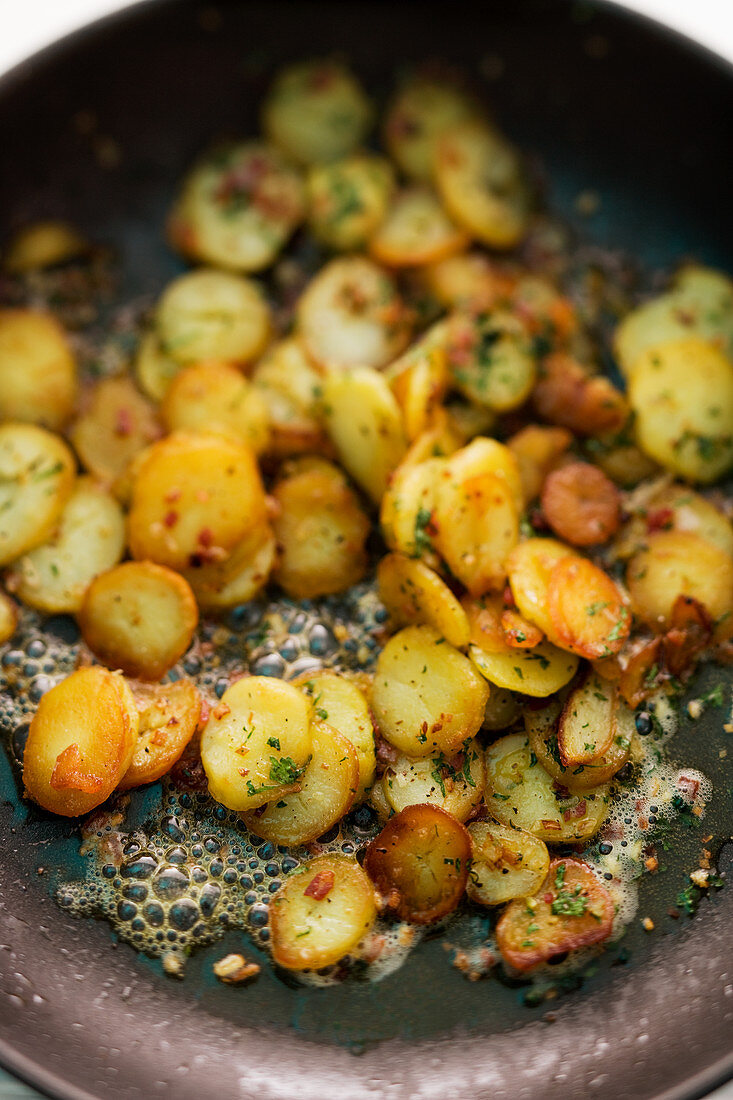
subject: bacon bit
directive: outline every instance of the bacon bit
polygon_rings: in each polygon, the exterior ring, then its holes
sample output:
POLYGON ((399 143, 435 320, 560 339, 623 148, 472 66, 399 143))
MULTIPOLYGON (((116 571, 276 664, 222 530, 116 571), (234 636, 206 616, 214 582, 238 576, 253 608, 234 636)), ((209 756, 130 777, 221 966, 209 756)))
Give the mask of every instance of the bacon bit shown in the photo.
POLYGON ((335 881, 335 876, 333 871, 329 870, 324 870, 317 873, 304 891, 304 896, 310 897, 317 901, 323 900, 330 892, 333 888, 335 881))
POLYGON ((163 521, 165 528, 172 528, 178 522, 179 516, 178 512, 174 510, 170 510, 165 514, 163 521))
POLYGON ((237 771, 239 775, 243 778, 245 778, 249 773, 249 769, 242 768, 238 768, 237 771))
POLYGON ((678 777, 677 783, 677 787, 683 797, 690 802, 694 801, 698 793, 700 785, 699 781, 689 776, 682 775, 678 777))
POLYGON ((651 872, 654 872, 658 870, 659 864, 658 859, 654 856, 650 856, 645 859, 644 865, 646 869, 651 872))
POLYGON ((550 820, 544 819, 540 822, 544 828, 551 831, 561 831, 561 826, 559 822, 555 820, 550 820))
MULTIPOLYGON (((226 704, 225 705, 222 701, 213 708, 212 714, 215 719, 220 720, 227 716, 231 712, 231 708, 226 704)), ((209 705, 207 702, 207 708, 209 705)))
POLYGON ((167 736, 166 727, 158 727, 150 739, 152 744, 158 747, 164 746, 167 741, 167 736))
POLYGON ((50 786, 55 790, 74 790, 89 794, 99 791, 104 786, 104 779, 84 770, 83 765, 83 759, 78 744, 72 743, 57 756, 50 780, 50 786))
POLYGON ((691 597, 680 594, 676 599, 671 612, 670 627, 663 638, 663 654, 668 669, 673 676, 679 676, 693 668, 702 652, 706 649, 712 640, 713 624, 707 609, 698 601, 691 597))
POLYGON ((640 816, 638 819, 638 825, 641 830, 646 831, 649 826, 649 822, 647 816, 640 816))
POLYGON ((543 901, 547 904, 551 904, 555 900, 554 895, 550 892, 548 892, 543 895, 543 901))
POLYGON ((134 422, 131 411, 125 407, 121 407, 117 412, 114 434, 123 437, 128 436, 132 433, 134 426, 134 422))
POLYGON ((564 811, 563 816, 564 820, 568 821, 573 819, 582 818, 587 814, 587 804, 585 800, 580 800, 575 807, 564 811))
POLYGON ((201 698, 201 708, 199 718, 197 725, 197 730, 202 730, 207 723, 211 709, 210 703, 205 698, 201 698))
POLYGON ((646 521, 647 533, 651 534, 658 531, 667 530, 671 528, 674 518, 674 511, 670 508, 661 508, 647 514, 646 521))

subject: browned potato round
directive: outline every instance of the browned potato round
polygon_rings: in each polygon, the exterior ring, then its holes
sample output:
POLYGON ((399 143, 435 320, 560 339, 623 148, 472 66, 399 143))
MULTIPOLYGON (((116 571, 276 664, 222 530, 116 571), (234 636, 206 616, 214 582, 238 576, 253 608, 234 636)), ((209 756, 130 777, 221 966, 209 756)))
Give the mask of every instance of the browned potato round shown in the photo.
POLYGON ((193 593, 185 579, 175 572, 152 562, 125 562, 96 577, 87 588, 78 617, 83 638, 91 650, 106 663, 130 675, 156 681, 181 657, 190 644, 198 621, 198 611, 193 593))
POLYGON ((365 544, 370 528, 369 521, 341 471, 327 460, 316 458, 305 458, 293 462, 273 488, 272 495, 278 506, 273 525, 280 556, 273 576, 287 593, 295 599, 311 598, 341 592, 361 580, 367 565, 365 544))
POLYGON ((550 862, 549 853, 544 842, 524 830, 489 821, 473 822, 467 827, 471 839, 472 857, 467 892, 471 899, 483 905, 495 905, 526 896, 537 891, 546 878, 550 862))
POLYGON ((432 541, 453 574, 464 584, 472 595, 480 595, 487 591, 501 589, 506 580, 506 560, 517 542, 519 534, 519 519, 511 490, 506 480, 487 472, 462 479, 455 476, 448 464, 445 473, 437 485, 435 506, 432 519, 436 532, 432 541))
POLYGON ((550 777, 570 791, 581 792, 595 789, 611 780, 629 759, 635 729, 633 712, 619 702, 613 720, 613 735, 609 747, 587 764, 567 765, 563 763, 558 742, 558 726, 562 705, 556 700, 552 700, 547 707, 538 710, 526 709, 525 714, 525 726, 531 750, 550 777))
POLYGON ((253 527, 225 561, 199 565, 182 572, 190 584, 201 610, 214 612, 233 608, 254 598, 267 582, 274 566, 276 555, 276 542, 274 534, 265 520, 253 527))
POLYGON ((535 624, 546 634, 552 635, 554 631, 548 608, 548 588, 552 569, 557 562, 575 553, 569 547, 553 539, 545 538, 530 538, 520 542, 514 549, 507 560, 507 571, 513 597, 522 615, 535 624))
POLYGON ((50 537, 73 488, 76 464, 72 453, 60 437, 34 425, 11 422, 0 425, 0 565, 4 565, 44 542, 50 537))
POLYGON ((0 588, 0 645, 8 641, 13 635, 17 626, 18 612, 17 606, 4 591, 0 588))
POLYGON ((355 749, 348 739, 325 722, 315 721, 311 723, 312 756, 299 782, 299 789, 271 799, 267 805, 243 815, 247 826, 255 834, 280 845, 294 847, 314 841, 335 825, 348 811, 355 800, 359 783, 359 761, 355 749))
POLYGON ((432 756, 439 751, 449 756, 457 752, 465 740, 475 735, 482 723, 489 688, 472 663, 432 628, 422 625, 408 627, 392 637, 379 655, 373 683, 371 704, 377 725, 383 737, 405 754, 414 757, 432 756))
POLYGON ((529 971, 540 963, 567 952, 601 942, 611 935, 614 915, 614 903, 609 892, 583 861, 566 857, 551 861, 546 880, 539 887, 533 897, 513 901, 502 914, 496 929, 498 947, 505 961, 519 971, 529 971))
POLYGON ((435 806, 419 805, 408 807, 390 819, 384 829, 369 845, 363 867, 374 883, 385 904, 401 919, 418 924, 431 924, 456 908, 465 890, 471 853, 470 837, 464 826, 449 814, 435 806))
POLYGON ((23 775, 26 794, 45 809, 62 816, 73 817, 85 814, 106 800, 123 777, 132 759, 137 738, 138 714, 131 691, 121 674, 95 666, 76 671, 44 695, 32 720, 24 754, 23 775))
POLYGON ((161 414, 168 431, 185 430, 196 432, 220 432, 248 444, 258 454, 266 450, 269 440, 268 410, 264 399, 236 367, 224 361, 210 360, 183 368, 172 381, 166 392, 161 405, 161 414))
POLYGON ((139 715, 138 735, 132 760, 117 789, 124 790, 156 781, 168 772, 180 757, 195 733, 201 712, 201 696, 192 681, 183 679, 171 683, 155 684, 134 683, 130 685, 139 715))
POLYGON ((140 392, 128 376, 104 378, 96 384, 89 395, 87 406, 70 427, 69 436, 84 467, 102 481, 113 482, 122 475, 136 455, 163 433, 152 405, 140 392))
POLYGON ((129 523, 129 543, 132 556, 140 560, 147 559, 178 569, 226 560, 248 531, 265 517, 265 499, 261 479, 253 452, 245 445, 217 435, 177 432, 152 446, 140 466, 133 484, 129 523))
POLYGON ((442 578, 421 561, 393 552, 380 561, 377 574, 379 595, 394 622, 398 625, 420 623, 432 626, 454 646, 461 648, 468 644, 470 632, 467 616, 461 604, 442 578))
POLYGON ((77 370, 74 356, 63 328, 50 314, 28 309, 0 309, 0 419, 36 423, 51 429, 60 429, 72 414, 77 391, 77 370))
POLYGON ((270 926, 273 957, 277 964, 291 970, 319 969, 331 965, 353 950, 375 922, 377 912, 373 886, 356 861, 339 855, 323 855, 312 860, 289 875, 270 905, 270 926))
POLYGON ((441 755, 415 759, 401 755, 385 769, 381 782, 388 803, 398 813, 410 805, 430 804, 444 810, 461 822, 465 821, 481 802, 486 782, 486 772, 483 752, 474 739, 467 739, 461 751, 449 759, 441 755))
POLYGON ((374 731, 367 701, 361 690, 344 676, 328 670, 323 670, 313 673, 305 673, 293 682, 304 691, 311 701, 314 717, 326 722, 350 741, 357 754, 359 765, 359 787, 355 801, 361 801, 374 779, 376 765, 374 731))
POLYGON ((375 259, 389 267, 415 267, 436 262, 465 249, 469 242, 469 236, 453 223, 435 194, 429 188, 413 187, 402 191, 393 199, 385 218, 369 241, 369 251, 375 259))
POLYGON ((616 713, 619 703, 616 687, 591 671, 580 685, 568 695, 559 720, 557 732, 558 744, 561 761, 566 767, 592 764, 609 749, 613 741, 616 728, 616 713))

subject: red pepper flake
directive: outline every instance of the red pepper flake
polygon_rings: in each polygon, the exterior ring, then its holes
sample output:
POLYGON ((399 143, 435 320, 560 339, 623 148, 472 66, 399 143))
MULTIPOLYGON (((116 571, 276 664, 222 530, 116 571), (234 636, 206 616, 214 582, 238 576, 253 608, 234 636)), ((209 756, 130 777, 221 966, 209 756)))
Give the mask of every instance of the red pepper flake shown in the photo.
POLYGON ((677 781, 677 787, 684 798, 692 803, 695 799, 699 790, 699 781, 689 776, 681 775, 677 781))
POLYGON ((554 895, 550 892, 548 892, 543 895, 543 900, 547 905, 551 904, 555 900, 554 895))
POLYGON ((553 831, 561 831, 561 826, 560 822, 553 819, 542 819, 541 824, 545 829, 553 831))
POLYGON ((175 510, 171 510, 166 513, 164 518, 163 523, 165 527, 170 528, 174 527, 178 521, 180 515, 175 510))
POLYGON ((213 543, 214 537, 213 531, 210 528, 206 527, 199 532, 197 540, 199 546, 206 548, 210 547, 213 543))
POLYGON ((134 427, 134 423, 132 415, 129 409, 125 407, 121 407, 117 412, 116 422, 114 431, 117 436, 129 436, 132 432, 134 427))
POLYGON ((330 870, 324 870, 317 873, 306 888, 303 895, 318 901, 323 900, 330 892, 334 886, 335 878, 334 872, 330 870))
POLYGON ((651 533, 663 530, 668 530, 672 527, 674 516, 674 511, 670 508, 660 508, 648 514, 646 520, 647 532, 651 533))

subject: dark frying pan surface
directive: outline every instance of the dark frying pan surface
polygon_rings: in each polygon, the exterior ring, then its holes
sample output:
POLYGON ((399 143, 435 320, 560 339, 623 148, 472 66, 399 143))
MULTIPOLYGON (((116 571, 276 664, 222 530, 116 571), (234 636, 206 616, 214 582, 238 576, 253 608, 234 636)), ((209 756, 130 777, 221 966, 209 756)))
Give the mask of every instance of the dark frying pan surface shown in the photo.
MULTIPOLYGON (((51 899, 51 884, 79 867, 74 827, 31 812, 19 802, 16 777, 3 755, 0 759, 0 1055, 8 1066, 54 1096, 140 1100, 144 1097, 360 1100, 613 1097, 617 1100, 699 1095, 733 1073, 733 887, 703 901, 696 918, 674 921, 665 914, 699 852, 699 835, 682 835, 663 875, 642 883, 639 916, 653 915, 657 932, 647 937, 636 920, 581 990, 540 1008, 525 1007, 520 991, 493 980, 470 984, 448 965, 439 941, 424 942, 399 972, 379 984, 302 991, 285 985, 268 967, 250 989, 228 989, 211 981, 211 961, 242 942, 234 935, 191 959, 185 982, 175 983, 125 945, 113 943, 106 925, 69 919, 51 899)), ((63 216, 120 251, 123 265, 122 298, 155 293, 181 267, 163 244, 161 226, 174 182, 195 153, 216 133, 245 133, 255 125, 255 108, 273 64, 312 53, 347 52, 371 89, 387 89, 396 67, 434 55, 493 73, 486 89, 507 132, 546 164, 553 206, 572 220, 574 197, 585 188, 599 191, 603 202, 588 231, 596 242, 629 250, 650 266, 664 266, 685 254, 733 270, 730 151, 733 146, 733 80, 726 66, 686 43, 616 9, 558 0, 506 0, 474 8, 455 3, 233 2, 216 5, 221 19, 193 0, 143 4, 77 35, 30 61, 0 82, 0 236, 33 217, 63 216), (96 112, 99 132, 114 138, 123 154, 117 169, 101 168, 72 119, 85 109, 96 112)), ((701 768, 715 780, 716 795, 704 827, 717 838, 720 871, 733 871, 731 835, 733 744, 722 731, 722 711, 711 709, 697 724, 683 721, 670 755, 701 768), (730 761, 718 758, 727 738, 730 761)))

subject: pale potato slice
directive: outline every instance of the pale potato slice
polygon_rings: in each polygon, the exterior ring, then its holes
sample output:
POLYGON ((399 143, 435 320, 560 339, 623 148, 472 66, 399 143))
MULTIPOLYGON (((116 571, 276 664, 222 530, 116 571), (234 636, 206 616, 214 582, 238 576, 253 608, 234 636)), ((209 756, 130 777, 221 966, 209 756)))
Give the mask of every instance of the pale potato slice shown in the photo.
POLYGON ((178 277, 167 286, 158 302, 155 312, 155 331, 163 354, 183 365, 209 360, 222 360, 244 364, 252 362, 264 351, 271 334, 271 312, 259 285, 249 278, 210 268, 201 268, 178 277))
POLYGON ((434 529, 433 544, 456 578, 461 581, 472 595, 479 595, 489 590, 501 588, 505 584, 507 559, 519 538, 519 519, 513 495, 506 479, 487 473, 464 477, 453 464, 456 455, 446 460, 446 466, 437 484, 431 522, 434 529))
POLYGON ((302 778, 314 751, 308 704, 303 694, 292 685, 271 677, 251 676, 237 681, 225 691, 219 705, 212 709, 201 737, 201 758, 211 795, 228 808, 239 811, 254 809, 272 800, 301 789, 302 778))
POLYGON ((175 682, 151 685, 137 682, 130 685, 139 715, 137 739, 132 760, 118 786, 118 790, 126 790, 155 781, 167 774, 180 757, 195 733, 200 718, 202 703, 201 697, 195 685, 189 680, 182 679, 175 682))
POLYGON ((341 471, 325 459, 312 457, 294 460, 272 489, 272 496, 277 505, 273 526, 279 553, 273 577, 289 595, 296 599, 314 598, 343 591, 362 579, 367 567, 366 540, 370 530, 370 523, 341 471))
POLYGON ((471 900, 487 906, 502 904, 513 899, 526 897, 537 891, 546 878, 550 861, 549 852, 544 842, 525 830, 493 822, 473 822, 467 827, 471 840, 472 858, 466 892, 471 900))
POLYGON ((497 130, 482 121, 469 121, 452 127, 441 135, 435 153, 434 170, 437 189, 449 213, 459 225, 484 244, 496 249, 509 249, 518 244, 527 230, 531 209, 530 191, 517 152, 497 130))
POLYGON ((561 702, 555 698, 542 709, 527 708, 524 715, 525 729, 529 738, 530 748, 542 766, 556 783, 569 790, 577 792, 592 790, 609 781, 629 760, 635 737, 635 713, 618 700, 613 719, 613 735, 609 748, 589 764, 567 765, 563 763, 559 748, 557 728, 563 707, 561 702))
POLYGON ((363 801, 366 792, 374 780, 376 765, 374 731, 367 701, 364 695, 355 684, 343 676, 329 670, 322 670, 310 674, 306 673, 293 682, 304 691, 311 701, 315 718, 320 719, 347 738, 356 751, 359 768, 359 784, 355 801, 363 801))
POLYGON ((318 403, 321 393, 321 378, 306 355, 301 343, 297 339, 290 337, 271 346, 255 368, 251 377, 253 388, 263 399, 267 408, 270 431, 269 449, 276 455, 283 456, 300 453, 321 453, 329 451, 330 441, 320 420, 318 403))
POLYGON ((271 795, 267 806, 243 815, 247 826, 254 834, 279 845, 294 847, 312 842, 332 828, 348 811, 356 798, 359 785, 359 761, 354 747, 345 736, 321 720, 311 723, 312 756, 294 791, 277 796, 271 795))
POLYGON ((711 269, 690 265, 680 270, 670 291, 647 302, 631 311, 618 326, 614 335, 614 348, 619 365, 626 376, 630 377, 639 359, 656 346, 667 341, 698 337, 721 349, 729 357, 733 357, 733 283, 727 276, 711 269))
POLYGON ((369 804, 376 813, 381 822, 385 822, 395 813, 386 796, 381 778, 377 780, 369 791, 369 804))
POLYGON ((512 279, 498 270, 490 258, 483 252, 465 252, 428 265, 424 270, 424 276, 427 287, 442 305, 448 309, 468 309, 474 312, 494 308, 497 302, 508 298, 512 287, 512 279))
POLYGON ((535 623, 545 634, 553 634, 554 630, 548 607, 548 589, 551 572, 555 564, 569 556, 578 557, 571 548, 553 539, 543 538, 530 538, 521 542, 514 548, 507 561, 507 573, 513 597, 522 615, 531 622, 535 623))
POLYGON ((470 633, 467 616, 459 601, 441 577, 422 562, 398 553, 392 553, 383 558, 379 564, 377 575, 379 596, 394 622, 400 626, 421 623, 431 626, 457 649, 468 645, 470 633))
POLYGON ((455 385, 469 400, 488 407, 496 412, 506 412, 521 406, 531 394, 537 375, 537 361, 528 330, 518 317, 505 310, 474 313, 456 312, 449 319, 446 352, 447 365, 455 385))
POLYGON ((482 729, 492 732, 507 729, 514 724, 520 714, 520 705, 517 696, 511 691, 492 684, 489 697, 486 705, 482 729))
POLYGON ((69 437, 83 466, 99 480, 111 483, 124 474, 130 463, 140 452, 162 434, 162 429, 153 406, 139 391, 129 376, 104 378, 95 384, 89 395, 87 405, 70 427, 69 437))
POLYGON ((482 799, 486 781, 486 772, 483 752, 474 739, 467 739, 461 751, 449 759, 442 755, 414 759, 401 754, 394 763, 388 764, 381 781, 388 803, 397 813, 409 806, 424 804, 436 806, 464 823, 482 799))
POLYGON ((169 218, 168 234, 173 247, 191 259, 238 272, 257 272, 271 265, 305 215, 304 185, 300 174, 274 148, 258 141, 228 143, 204 155, 188 174, 169 218))
POLYGON ((184 654, 191 642, 198 620, 198 611, 193 593, 184 578, 169 569, 151 562, 123 562, 96 577, 86 589, 77 617, 85 643, 104 662, 130 675, 148 680, 158 680, 184 654))
POLYGON ((616 714, 619 704, 616 687, 602 678, 592 670, 582 683, 568 695, 558 722, 557 736, 560 759, 566 767, 593 764, 608 751, 613 741, 616 729, 616 714))
POLYGON ((85 591, 94 577, 115 565, 123 556, 125 544, 125 522, 122 509, 114 497, 90 477, 80 477, 64 507, 50 540, 23 555, 14 562, 8 575, 8 584, 24 603, 46 613, 76 613, 80 609, 85 591))
POLYGON ((371 124, 373 112, 371 105, 357 79, 346 66, 334 59, 325 58, 310 60, 291 65, 278 72, 266 97, 262 110, 262 124, 265 135, 291 159, 306 165, 334 161, 350 154, 361 144, 371 124))
POLYGON ((234 365, 221 361, 208 361, 183 368, 172 381, 163 398, 161 406, 162 419, 169 432, 180 430, 215 432, 226 434, 249 445, 257 455, 268 449, 269 437, 268 408, 263 397, 234 365))
POLYGON ((516 459, 519 468, 524 500, 529 503, 540 496, 546 476, 562 462, 573 440, 572 434, 566 428, 531 424, 519 431, 507 441, 507 446, 516 459))
POLYGON ((363 248, 384 219, 395 184, 393 168, 385 158, 369 153, 362 153, 327 164, 320 164, 311 168, 307 176, 308 216, 309 228, 317 240, 337 251, 351 251, 363 248))
POLYGON ((457 85, 423 76, 416 76, 409 80, 397 93, 387 110, 384 125, 384 139, 390 154, 405 175, 422 182, 429 182, 433 174, 436 147, 439 137, 459 123, 477 117, 478 107, 457 85))
POLYGON ((265 515, 265 495, 254 453, 245 445, 219 435, 177 432, 153 445, 140 465, 133 483, 129 517, 129 545, 132 556, 139 560, 147 559, 178 569, 226 560, 249 531, 261 523, 265 515))
POLYGON ((718 349, 698 337, 672 341, 651 347, 636 360, 629 386, 629 400, 636 416, 635 430, 638 443, 642 450, 666 469, 689 480, 707 484, 723 476, 733 467, 733 362, 718 349))
POLYGON ((18 618, 18 610, 16 605, 12 599, 0 588, 0 646, 11 639, 16 630, 18 618))
POLYGON ((487 652, 475 645, 469 646, 469 656, 484 677, 493 685, 508 690, 539 698, 549 696, 571 681, 578 667, 578 658, 558 648, 547 640, 530 649, 507 647, 506 652, 487 652))
POLYGON ((3 264, 4 269, 13 274, 24 274, 65 263, 82 255, 88 250, 88 244, 75 228, 67 223, 55 220, 44 220, 34 222, 21 228, 11 239, 4 253, 3 264))
POLYGON ((32 719, 24 753, 23 778, 26 795, 50 812, 67 817, 75 817, 89 812, 107 799, 124 775, 132 759, 137 738, 138 714, 130 688, 120 674, 96 666, 77 670, 43 696, 32 719))
POLYGON ((534 756, 528 738, 523 734, 511 734, 501 738, 489 747, 486 756, 488 777, 486 802, 490 812, 501 824, 522 828, 548 843, 570 843, 587 840, 599 830, 608 812, 610 798, 608 785, 601 785, 583 792, 582 796, 556 788, 555 782, 534 756))
POLYGON ((369 879, 356 861, 341 855, 324 855, 315 858, 289 875, 270 905, 270 924, 273 958, 278 965, 290 970, 320 969, 333 964, 357 948, 359 942, 375 923, 377 913, 374 889, 369 879))
POLYGON ((378 506, 384 494, 390 476, 399 464, 406 451, 406 439, 400 409, 386 379, 371 367, 355 367, 348 371, 334 372, 325 378, 323 386, 323 409, 326 426, 343 467, 378 506))
POLYGON ((432 520, 437 484, 445 468, 445 460, 441 458, 428 458, 420 462, 400 464, 391 477, 381 501, 380 520, 382 534, 388 547, 412 558, 422 558, 427 564, 438 567, 439 559, 433 548, 432 536, 435 532, 432 520))
POLYGON ((320 269, 308 285, 298 303, 297 316, 298 331, 309 356, 318 366, 340 368, 365 367, 382 368, 396 358, 407 345, 411 331, 411 318, 392 277, 369 258, 355 255, 333 259, 320 269))
POLYGON ((430 626, 419 625, 405 628, 388 641, 378 658, 372 690, 371 705, 378 729, 384 738, 406 755, 417 757, 434 755, 439 751, 449 756, 458 751, 465 740, 475 735, 482 723, 489 688, 472 663, 430 626))
POLYGON ((168 387, 181 368, 181 363, 163 351, 158 335, 152 330, 142 336, 135 355, 135 375, 140 388, 147 397, 158 403, 164 396, 168 387))
POLYGON ((638 552, 628 563, 626 578, 633 612, 658 633, 663 633, 670 624, 672 609, 677 598, 681 595, 692 597, 704 606, 717 628, 717 638, 728 637, 733 629, 733 557, 701 536, 688 531, 672 530, 659 532, 649 537, 646 548, 638 552))
POLYGON ((470 241, 468 235, 453 223, 433 191, 425 187, 414 187, 403 190, 395 196, 384 219, 369 241, 369 251, 375 259, 389 267, 415 267, 433 263, 464 250, 470 241))
POLYGON ((0 419, 38 424, 54 430, 60 429, 72 414, 77 394, 77 369, 75 357, 64 329, 51 314, 31 309, 0 309, 0 419))
POLYGON ((733 524, 719 508, 689 487, 678 484, 660 484, 651 494, 644 492, 643 500, 625 500, 625 511, 630 512, 631 517, 614 540, 614 552, 624 560, 645 547, 649 537, 660 531, 673 530, 695 534, 717 546, 726 553, 733 556, 733 524))
POLYGON ((199 566, 184 570, 183 574, 191 586, 200 609, 206 612, 215 612, 233 608, 252 600, 268 582, 276 562, 277 546, 274 533, 268 522, 262 521, 253 527, 234 548, 230 556, 223 562, 203 563, 199 566))
POLYGON ((4 565, 46 541, 50 537, 73 488, 76 466, 72 453, 60 437, 38 426, 12 422, 0 425, 0 565, 4 565))

